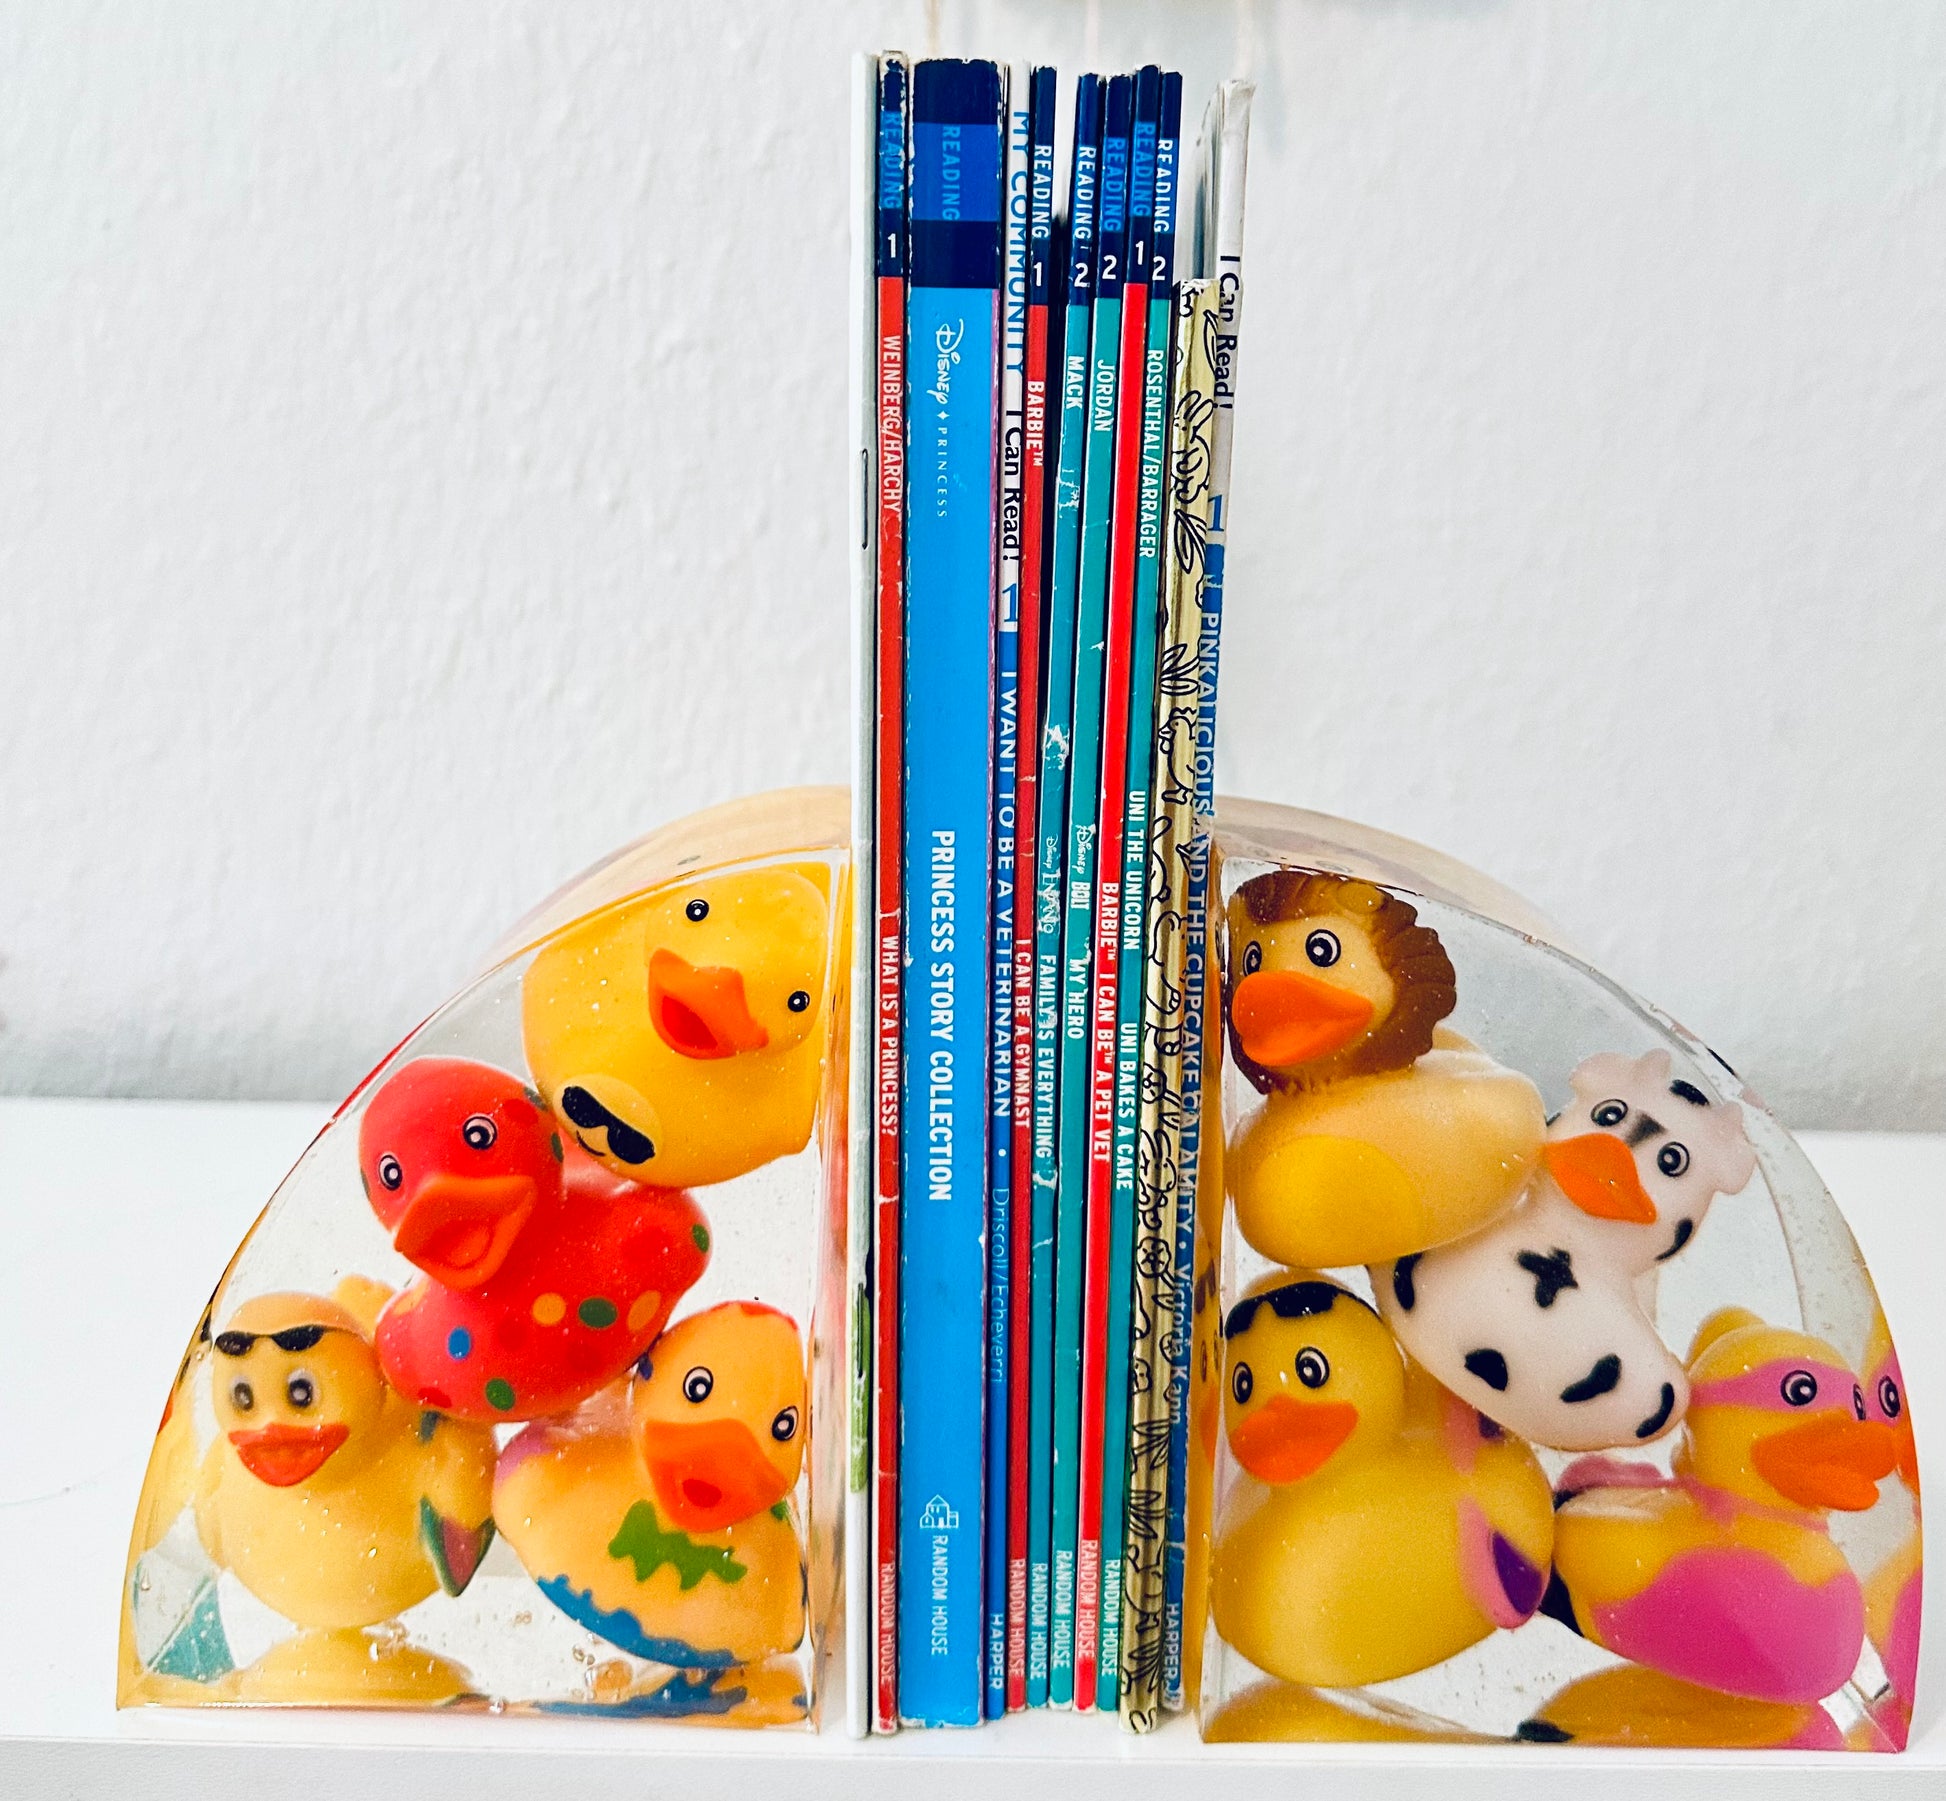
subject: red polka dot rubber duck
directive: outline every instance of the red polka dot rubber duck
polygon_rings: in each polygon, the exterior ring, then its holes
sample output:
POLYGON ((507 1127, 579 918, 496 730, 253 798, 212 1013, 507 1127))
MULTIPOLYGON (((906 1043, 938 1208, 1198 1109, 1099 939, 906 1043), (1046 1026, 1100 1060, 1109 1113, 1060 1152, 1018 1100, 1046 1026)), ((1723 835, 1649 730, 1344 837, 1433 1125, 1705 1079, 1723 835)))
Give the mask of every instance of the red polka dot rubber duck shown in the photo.
POLYGON ((1563 1473, 1555 1542, 1556 1586, 1546 1609, 1607 1650, 1670 1676, 1755 1700, 1804 1704, 1832 1694, 1851 1676, 1864 1639, 1864 1604, 1858 1579, 1827 1530, 1828 1511, 1864 1512, 1878 1501, 1877 1483, 1894 1469, 1899 1449, 1891 1427, 1867 1418, 1861 1385, 1836 1350, 1814 1337, 1769 1326, 1742 1308, 1712 1314, 1698 1330, 1689 1365, 1691 1401, 1673 1477, 1613 1458, 1586 1458, 1563 1473))
POLYGON ((528 1419, 566 1412, 625 1373, 647 1348, 707 1264, 709 1237, 700 1212, 685 1192, 625 1182, 563 1140, 551 1117, 519 1079, 492 1066, 459 1059, 429 1058, 412 1061, 386 1081, 367 1108, 360 1125, 360 1166, 368 1197, 397 1248, 427 1276, 392 1301, 377 1325, 377 1348, 388 1380, 418 1403, 471 1419, 528 1419))

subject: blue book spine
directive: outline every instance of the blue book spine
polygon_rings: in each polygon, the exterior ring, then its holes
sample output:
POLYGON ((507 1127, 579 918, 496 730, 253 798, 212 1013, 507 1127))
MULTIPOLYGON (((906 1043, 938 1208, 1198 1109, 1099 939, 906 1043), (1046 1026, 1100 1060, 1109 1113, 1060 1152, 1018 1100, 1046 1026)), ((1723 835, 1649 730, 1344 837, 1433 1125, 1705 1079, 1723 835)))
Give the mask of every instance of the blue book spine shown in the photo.
POLYGON ((1059 1158, 1062 1174, 1057 1209, 1053 1535, 1054 1579, 1050 1687, 1057 1706, 1073 1702, 1079 1497, 1082 1339, 1089 1141, 1093 914, 1118 357, 1128 181, 1128 142, 1133 99, 1131 78, 1117 75, 1108 83, 1103 115, 1096 268, 1088 379, 1068 789, 1068 829, 1063 912, 1059 1158))
POLYGON ((1086 445, 1090 330, 1095 268, 1103 82, 1089 73, 1077 83, 1070 190, 1054 494, 1048 549, 1048 620, 1043 639, 1045 664, 1035 968, 1033 1368, 1028 1684, 1030 1705, 1046 1705, 1050 1699, 1056 1586, 1064 1583, 1067 1641, 1065 1699, 1072 1695, 1072 1548, 1058 1579, 1052 1526, 1055 1482, 1057 1215, 1060 1193, 1061 990, 1071 731, 1073 707, 1082 497, 1086 445))
POLYGON ((909 979, 904 989, 901 1285, 900 1716, 918 1724, 977 1724, 983 1715, 983 1454, 992 794, 996 426, 998 378, 1002 139, 1000 76, 991 62, 924 61, 913 70, 909 357, 904 887, 909 979))
POLYGON ((986 1713, 991 1719, 1007 1712, 1008 1544, 1012 1289, 1012 1200, 1015 842, 1019 742, 1021 491, 1023 472, 1030 137, 1027 84, 1017 76, 1019 91, 1008 93, 1003 222, 998 529, 999 549, 995 653, 993 831, 991 913, 991 1000, 986 1407, 986 1713))
MULTIPOLYGON (((1143 988, 1144 900, 1156 651, 1154 570, 1144 595, 1144 516, 1138 514, 1122 841, 1120 973, 1116 1002, 1111 1205, 1100 1537, 1102 1571, 1096 1705, 1114 1712, 1118 1702, 1127 1475, 1140 1009, 1143 988)), ((1151 279, 1161 71, 1151 66, 1137 74, 1130 142, 1126 280, 1146 286, 1151 279)), ((1146 508, 1151 405, 1147 340, 1144 336, 1142 415, 1143 472, 1142 503, 1146 508)), ((1157 433, 1156 504, 1160 508, 1159 427, 1157 433)), ((1159 553, 1159 511, 1149 536, 1159 553)))

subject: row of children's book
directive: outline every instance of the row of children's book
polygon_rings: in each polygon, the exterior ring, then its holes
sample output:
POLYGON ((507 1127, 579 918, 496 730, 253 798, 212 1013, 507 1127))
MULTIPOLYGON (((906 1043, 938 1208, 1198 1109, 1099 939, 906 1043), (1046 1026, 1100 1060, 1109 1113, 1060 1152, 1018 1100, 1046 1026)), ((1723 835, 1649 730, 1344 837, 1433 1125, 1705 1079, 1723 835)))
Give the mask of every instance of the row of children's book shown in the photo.
POLYGON ((1241 296, 1241 225, 1250 89, 1226 84, 1186 144, 1181 76, 1154 67, 1062 85, 1054 69, 885 55, 862 59, 853 130, 856 653, 850 1239, 852 1428, 847 1541, 850 1713, 854 1731, 975 1722, 1029 1706, 1113 1710, 1140 1729, 1183 1700, 1185 1573, 1193 1554, 1190 1363, 1201 1092, 1208 860, 1227 486, 1241 296))

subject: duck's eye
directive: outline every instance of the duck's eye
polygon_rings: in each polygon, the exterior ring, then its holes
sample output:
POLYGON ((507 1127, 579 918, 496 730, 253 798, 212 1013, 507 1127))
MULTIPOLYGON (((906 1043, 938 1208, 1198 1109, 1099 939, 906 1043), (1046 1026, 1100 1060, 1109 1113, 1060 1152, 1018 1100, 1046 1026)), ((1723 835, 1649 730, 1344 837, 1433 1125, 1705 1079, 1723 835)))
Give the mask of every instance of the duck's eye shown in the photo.
POLYGON ((1242 961, 1242 973, 1247 976, 1260 969, 1262 962, 1262 950, 1259 942, 1251 941, 1245 948, 1242 961))
POLYGON ((1239 1362, 1233 1369, 1231 1380, 1232 1393, 1237 1404, 1242 1405, 1249 1401, 1254 1389, 1254 1378, 1250 1367, 1247 1363, 1239 1362))
POLYGON ((1888 1419, 1897 1419, 1902 1408, 1902 1400, 1898 1386, 1890 1376, 1882 1377, 1877 1387, 1877 1396, 1880 1407, 1888 1419))
POLYGON ((1611 1098, 1598 1103, 1590 1115, 1593 1124, 1604 1129, 1611 1129, 1620 1124, 1627 1117, 1628 1107, 1623 1101, 1611 1098))
POLYGON ((787 1006, 793 1013, 801 1013, 809 1007, 811 999, 809 992, 804 990, 798 990, 791 993, 787 1000, 787 1006))
POLYGON ((1666 1177, 1679 1177, 1689 1169, 1691 1160, 1690 1154, 1685 1146, 1679 1142, 1671 1142, 1661 1147, 1657 1155, 1657 1167, 1666 1177))
POLYGON ((247 1413, 254 1408, 255 1399, 253 1387, 247 1380, 238 1380, 232 1384, 230 1391, 230 1400, 233 1407, 238 1413, 247 1413))
POLYGON ((1803 1407, 1809 1405, 1818 1395, 1818 1386, 1815 1376, 1807 1370, 1794 1370, 1784 1377, 1780 1385, 1781 1396, 1791 1407, 1803 1407))
POLYGON ((1313 965, 1321 968, 1333 966, 1341 957, 1341 944, 1336 935, 1329 931, 1320 929, 1308 934, 1305 943, 1306 955, 1313 965))
POLYGON ((383 1186, 389 1190, 397 1190, 402 1184, 402 1169, 398 1159, 388 1152, 380 1158, 377 1165, 377 1173, 383 1186))
POLYGON ((686 1399, 695 1404, 699 1404, 708 1398, 713 1389, 713 1374, 707 1367, 697 1366, 689 1371, 683 1379, 682 1391, 686 1399))
POLYGON ((462 1129, 464 1139, 468 1146, 478 1151, 489 1149, 497 1139, 497 1130, 492 1119, 483 1114, 475 1114, 466 1120, 462 1129))
POLYGON ((1854 1385, 1853 1392, 1853 1407, 1856 1418, 1861 1422, 1866 1421, 1867 1413, 1865 1398, 1861 1387, 1854 1385))
POLYGON ((317 1398, 314 1379, 307 1371, 297 1370, 288 1377, 285 1385, 287 1398, 291 1406, 301 1411, 310 1408, 317 1398))
POLYGON ((798 1413, 795 1407, 787 1407, 774 1416, 770 1426, 770 1432, 773 1439, 781 1443, 787 1442, 795 1435, 798 1424, 798 1413))
POLYGON ((700 897, 689 901, 685 908, 685 915, 691 922, 700 922, 707 918, 709 911, 709 903, 700 897))
POLYGON ((1300 1351, 1295 1360, 1295 1370, 1300 1382, 1308 1388, 1315 1389, 1320 1388, 1329 1380, 1330 1368, 1327 1358, 1316 1348, 1307 1346, 1300 1351))

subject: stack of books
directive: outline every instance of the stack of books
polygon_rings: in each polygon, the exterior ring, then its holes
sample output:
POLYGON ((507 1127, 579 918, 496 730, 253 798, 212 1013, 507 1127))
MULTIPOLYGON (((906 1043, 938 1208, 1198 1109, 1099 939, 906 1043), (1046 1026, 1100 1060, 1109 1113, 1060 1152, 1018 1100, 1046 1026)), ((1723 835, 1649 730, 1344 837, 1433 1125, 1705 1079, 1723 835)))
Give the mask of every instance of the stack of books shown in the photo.
POLYGON ((1154 67, 1062 85, 1053 69, 885 55, 862 59, 855 124, 856 734, 851 1240, 850 1696, 854 1730, 976 1722, 1029 1706, 1117 1711, 1139 1729, 1182 1702, 1192 1517, 1190 1321, 1195 1244, 1202 1045, 1215 713, 1250 88, 1232 82, 1211 98, 1194 150, 1185 151, 1181 77, 1154 67))

